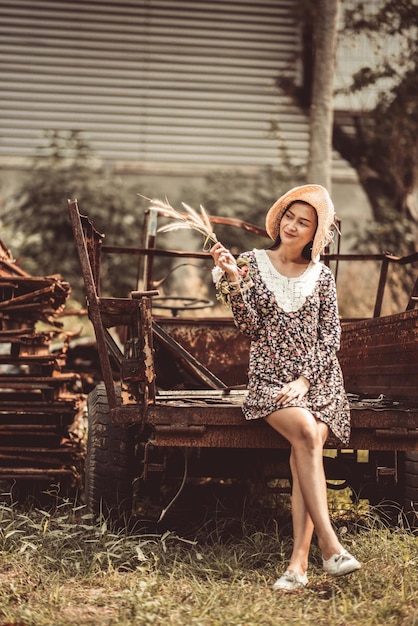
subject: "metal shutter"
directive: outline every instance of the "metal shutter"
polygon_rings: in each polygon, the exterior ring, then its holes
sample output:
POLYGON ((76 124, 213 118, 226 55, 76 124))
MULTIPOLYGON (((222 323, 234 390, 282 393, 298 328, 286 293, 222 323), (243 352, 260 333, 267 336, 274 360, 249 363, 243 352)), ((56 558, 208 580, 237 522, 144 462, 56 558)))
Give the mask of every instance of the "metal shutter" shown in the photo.
POLYGON ((280 159, 278 146, 281 140, 295 161, 305 163, 308 146, 308 123, 302 112, 275 87, 275 80, 279 73, 295 73, 299 31, 294 10, 295 0, 230 1, 150 0, 97 1, 21 0, 2 0, 0 11, 0 158, 3 163, 11 157, 32 156, 37 148, 45 144, 44 130, 81 130, 99 157, 109 162, 138 163, 150 168, 163 163, 173 167, 248 166, 277 165, 280 159), (272 122, 280 128, 280 139, 271 133, 272 122))

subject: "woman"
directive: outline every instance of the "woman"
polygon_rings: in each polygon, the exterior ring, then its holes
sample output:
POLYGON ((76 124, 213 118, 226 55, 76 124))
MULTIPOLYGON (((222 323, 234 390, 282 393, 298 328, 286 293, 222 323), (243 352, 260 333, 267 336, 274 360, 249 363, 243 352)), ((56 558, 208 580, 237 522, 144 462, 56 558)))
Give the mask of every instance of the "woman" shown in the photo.
POLYGON ((294 545, 287 571, 274 583, 274 589, 292 591, 307 585, 308 556, 314 528, 322 554, 324 571, 333 576, 345 575, 359 569, 361 564, 342 547, 332 527, 329 515, 322 453, 329 429, 344 445, 348 444, 350 433, 350 414, 339 363, 336 356, 341 332, 338 314, 335 283, 331 270, 319 261, 320 254, 331 239, 335 215, 332 201, 326 189, 319 185, 308 184, 290 190, 275 202, 266 216, 266 231, 274 242, 270 249, 247 251, 248 271, 244 277, 233 256, 220 242, 210 250, 215 263, 229 280, 229 298, 236 325, 244 333, 251 337, 248 395, 243 408, 246 419, 265 419, 268 424, 288 440, 291 446, 290 463, 292 478, 292 514, 294 545))

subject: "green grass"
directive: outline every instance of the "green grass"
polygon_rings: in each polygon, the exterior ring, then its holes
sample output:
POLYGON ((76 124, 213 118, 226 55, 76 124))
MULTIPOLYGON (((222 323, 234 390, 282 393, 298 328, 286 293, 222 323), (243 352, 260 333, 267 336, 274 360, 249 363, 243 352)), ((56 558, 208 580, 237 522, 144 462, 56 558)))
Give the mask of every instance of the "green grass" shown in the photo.
POLYGON ((320 552, 312 546, 308 587, 294 595, 272 592, 271 585, 285 567, 291 549, 290 522, 287 508, 284 504, 277 519, 268 509, 248 510, 244 507, 233 514, 221 503, 192 520, 185 509, 167 518, 163 529, 149 527, 130 531, 111 529, 105 519, 93 520, 83 507, 64 501, 49 510, 11 505, 6 502, 0 505, 0 626, 90 626, 170 625, 179 626, 249 626, 306 625, 347 626, 418 625, 418 536, 403 524, 401 515, 395 527, 364 506, 334 508, 333 520, 345 546, 363 562, 363 570, 350 576, 334 580, 322 575, 320 552))

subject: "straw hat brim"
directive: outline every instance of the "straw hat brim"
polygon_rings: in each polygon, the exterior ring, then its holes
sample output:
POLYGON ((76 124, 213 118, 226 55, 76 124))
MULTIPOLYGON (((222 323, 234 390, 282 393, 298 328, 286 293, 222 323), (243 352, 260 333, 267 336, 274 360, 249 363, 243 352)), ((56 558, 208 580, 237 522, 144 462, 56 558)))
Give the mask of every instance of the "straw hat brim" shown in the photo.
POLYGON ((312 251, 312 261, 317 262, 325 247, 329 244, 333 237, 332 227, 335 219, 335 211, 333 203, 329 194, 326 188, 320 185, 314 184, 306 184, 306 185, 295 187, 288 191, 275 202, 269 210, 266 216, 266 230, 270 238, 276 241, 279 234, 280 222, 287 208, 295 201, 302 201, 312 206, 315 210, 317 214, 318 223, 313 242, 312 251))

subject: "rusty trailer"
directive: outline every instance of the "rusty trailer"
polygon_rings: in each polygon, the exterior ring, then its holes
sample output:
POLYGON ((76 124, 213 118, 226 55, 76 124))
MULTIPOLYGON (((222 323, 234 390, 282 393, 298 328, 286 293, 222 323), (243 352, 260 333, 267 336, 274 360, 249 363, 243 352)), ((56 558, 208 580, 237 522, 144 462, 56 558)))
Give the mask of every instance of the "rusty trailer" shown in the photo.
MULTIPOLYGON (((103 245, 104 238, 88 217, 81 214, 76 200, 68 200, 68 207, 85 286, 88 312, 95 333, 103 380, 88 396, 89 424, 86 465, 86 497, 89 508, 95 512, 106 510, 117 520, 130 515, 143 497, 162 502, 160 485, 163 480, 182 481, 197 477, 249 479, 262 486, 274 478, 289 478, 288 462, 289 444, 263 421, 245 422, 241 408, 246 392, 249 340, 238 332, 231 317, 179 315, 179 311, 209 305, 198 298, 178 299, 177 295, 161 298, 155 288, 154 263, 158 257, 208 259, 208 254, 158 248, 156 240, 156 216, 151 209, 146 212, 141 248, 127 248, 103 245), (101 260, 103 254, 127 254, 142 261, 142 291, 136 285, 126 297, 102 297, 100 281, 101 260)), ((384 255, 352 255, 330 254, 323 259, 327 264, 356 260, 380 262, 381 270, 373 315, 370 319, 342 320, 343 331, 340 357, 347 385, 352 413, 352 434, 349 449, 341 450, 331 435, 325 447, 331 452, 323 457, 330 486, 350 486, 373 503, 390 496, 413 511, 418 499, 418 398, 417 387, 418 355, 417 344, 418 336, 417 281, 414 286, 405 312, 392 316, 380 316, 387 273, 390 266, 403 264, 412 273, 418 254, 402 259, 384 255)), ((259 237, 266 232, 255 226, 225 218, 211 217, 214 222, 239 226, 259 237)))

